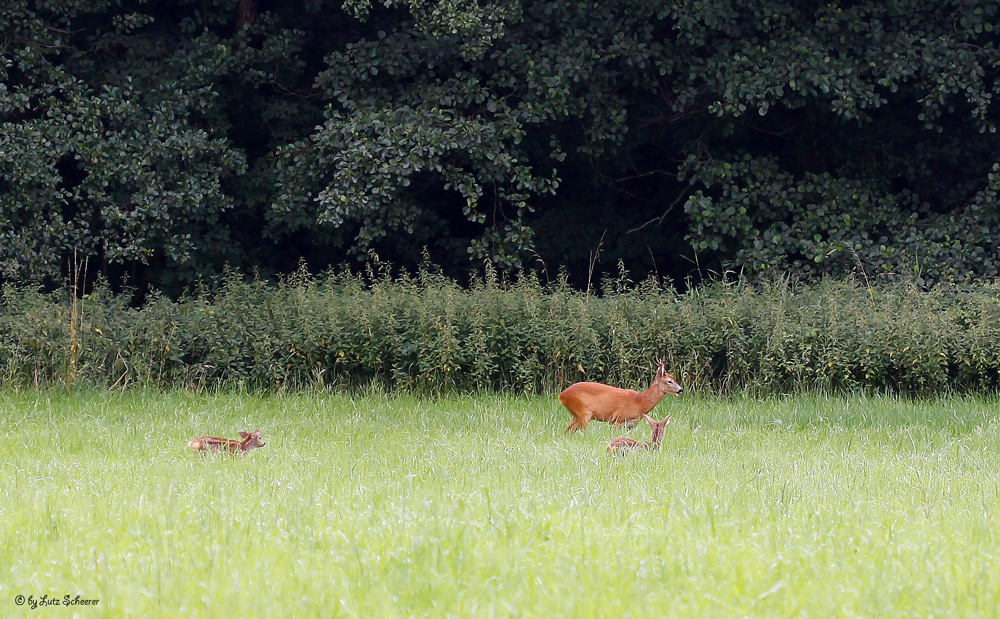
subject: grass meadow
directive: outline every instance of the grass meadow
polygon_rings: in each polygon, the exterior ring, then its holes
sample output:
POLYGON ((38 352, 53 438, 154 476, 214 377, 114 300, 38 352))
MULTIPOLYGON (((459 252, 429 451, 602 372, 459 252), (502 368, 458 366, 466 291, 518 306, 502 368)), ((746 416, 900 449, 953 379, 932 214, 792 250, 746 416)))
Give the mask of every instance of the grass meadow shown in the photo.
POLYGON ((594 422, 585 434, 563 435, 570 418, 553 397, 459 396, 434 400, 403 396, 201 394, 187 391, 66 394, 53 391, 0 394, 0 616, 275 617, 993 617, 1000 615, 1000 443, 997 401, 958 397, 923 402, 886 397, 674 398, 663 401, 653 414, 674 413, 661 452, 608 456, 604 443, 620 433, 647 440, 646 424, 622 432, 594 422), (230 436, 260 427, 268 445, 242 458, 192 456, 185 441, 202 434, 230 436), (98 605, 32 609, 17 596, 63 600, 65 595, 98 600, 98 605))

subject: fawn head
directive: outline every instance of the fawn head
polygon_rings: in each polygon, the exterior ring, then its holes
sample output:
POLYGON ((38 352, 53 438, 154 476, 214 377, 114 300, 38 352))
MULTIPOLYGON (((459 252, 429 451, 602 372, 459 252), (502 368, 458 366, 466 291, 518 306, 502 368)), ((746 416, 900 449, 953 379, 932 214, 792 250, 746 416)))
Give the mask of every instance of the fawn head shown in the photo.
POLYGON ((651 444, 656 447, 658 447, 662 441, 664 434, 665 427, 671 422, 672 415, 668 415, 662 420, 658 422, 648 414, 643 415, 643 416, 651 426, 652 434, 651 444))
POLYGON ((241 439, 244 439, 244 450, 248 450, 267 445, 261 438, 261 430, 257 430, 250 433, 243 431, 239 431, 239 435, 241 439))

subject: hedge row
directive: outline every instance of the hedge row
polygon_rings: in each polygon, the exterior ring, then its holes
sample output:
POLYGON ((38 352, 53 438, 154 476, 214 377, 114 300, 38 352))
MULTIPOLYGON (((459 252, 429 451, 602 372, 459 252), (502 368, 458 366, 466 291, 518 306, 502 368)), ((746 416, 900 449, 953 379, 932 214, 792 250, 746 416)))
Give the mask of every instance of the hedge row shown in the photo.
POLYGON ((996 390, 1000 380, 1000 286, 938 287, 930 293, 902 285, 870 288, 853 281, 827 281, 813 285, 718 283, 680 294, 651 280, 634 285, 623 279, 606 282, 598 294, 579 293, 564 283, 544 284, 529 276, 505 286, 490 274, 466 287, 426 270, 413 276, 299 273, 275 284, 231 275, 214 288, 203 288, 174 301, 157 295, 138 309, 100 287, 74 304, 66 292, 48 294, 7 286, 0 302, 0 386, 11 388, 80 383, 118 388, 147 387, 343 388, 374 383, 389 388, 434 393, 464 391, 553 392, 578 379, 644 387, 652 375, 654 358, 661 358, 688 389, 722 392, 747 389, 762 393, 813 390, 871 389, 908 393, 996 390))

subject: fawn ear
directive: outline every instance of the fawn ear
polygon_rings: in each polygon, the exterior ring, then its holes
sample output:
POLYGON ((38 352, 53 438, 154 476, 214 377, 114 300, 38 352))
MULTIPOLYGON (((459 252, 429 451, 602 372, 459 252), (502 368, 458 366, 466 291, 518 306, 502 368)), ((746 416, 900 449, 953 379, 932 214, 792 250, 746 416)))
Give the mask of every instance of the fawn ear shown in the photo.
POLYGON ((243 431, 239 431, 238 434, 241 438, 245 438, 250 435, 247 432, 243 431))
POLYGON ((654 419, 648 414, 643 414, 643 416, 650 424, 654 424, 656 423, 654 419))

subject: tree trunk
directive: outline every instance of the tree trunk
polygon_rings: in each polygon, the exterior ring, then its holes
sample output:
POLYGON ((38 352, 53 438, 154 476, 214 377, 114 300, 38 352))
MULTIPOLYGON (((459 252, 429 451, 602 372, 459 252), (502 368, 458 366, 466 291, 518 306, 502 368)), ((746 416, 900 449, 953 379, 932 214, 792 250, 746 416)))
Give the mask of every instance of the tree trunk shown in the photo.
POLYGON ((257 14, 257 0, 239 0, 237 24, 236 25, 237 30, 241 29, 246 25, 252 25, 255 21, 257 14))

